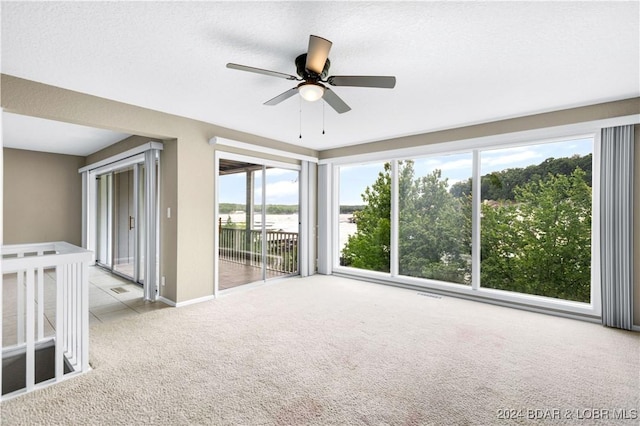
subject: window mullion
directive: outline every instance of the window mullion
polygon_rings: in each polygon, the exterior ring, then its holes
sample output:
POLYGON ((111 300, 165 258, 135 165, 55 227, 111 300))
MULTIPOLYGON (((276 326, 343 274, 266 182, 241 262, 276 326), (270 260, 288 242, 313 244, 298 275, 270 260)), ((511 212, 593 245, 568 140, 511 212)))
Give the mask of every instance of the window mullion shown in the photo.
POLYGON ((399 212, 398 205, 399 199, 398 164, 398 160, 393 160, 391 164, 391 204, 390 208, 391 212, 390 241, 390 273, 393 278, 399 274, 399 246, 398 242, 399 234, 399 212))
POLYGON ((472 171, 472 257, 472 279, 471 286, 472 290, 478 290, 480 287, 480 255, 481 247, 480 240, 481 236, 480 231, 481 207, 481 188, 480 165, 480 155, 478 150, 473 150, 472 171))

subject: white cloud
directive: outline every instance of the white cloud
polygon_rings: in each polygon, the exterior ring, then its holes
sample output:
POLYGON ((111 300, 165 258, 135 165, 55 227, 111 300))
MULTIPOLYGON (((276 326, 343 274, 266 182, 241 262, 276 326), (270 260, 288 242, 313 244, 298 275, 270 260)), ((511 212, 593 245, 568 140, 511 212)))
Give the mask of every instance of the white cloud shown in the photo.
POLYGON ((461 159, 442 163, 438 168, 442 170, 455 170, 460 169, 471 170, 472 164, 472 158, 467 158, 465 159, 461 159))
POLYGON ((266 169, 266 176, 269 177, 281 176, 286 175, 290 175, 292 179, 296 179, 298 175, 298 172, 293 170, 289 170, 280 168, 270 168, 266 169))
MULTIPOLYGON (((290 204, 298 202, 298 197, 299 185, 297 181, 286 180, 266 184, 266 200, 267 204, 275 204, 279 203, 290 204)), ((256 188, 255 193, 255 197, 258 202, 260 202, 261 194, 261 188, 256 188)))
POLYGON ((420 160, 418 161, 429 170, 439 169, 444 171, 445 170, 467 169, 470 170, 472 165, 472 161, 471 157, 467 158, 464 158, 452 160, 444 161, 440 158, 436 159, 430 159, 420 160))
POLYGON ((457 155, 453 156, 447 156, 435 158, 417 160, 415 164, 415 176, 425 176, 431 173, 436 169, 442 170, 442 178, 448 178, 450 182, 452 179, 461 180, 471 176, 472 172, 472 159, 470 155, 457 155))
POLYGON ((375 171, 376 173, 383 170, 384 166, 384 162, 380 163, 370 163, 366 164, 342 165, 340 167, 340 173, 355 171, 359 173, 369 171, 375 171))
POLYGON ((438 168, 439 165, 443 163, 442 162, 440 159, 426 159, 428 160, 424 160, 424 164, 429 167, 436 168, 438 168))
POLYGON ((521 167, 527 165, 532 164, 529 160, 542 158, 542 155, 538 152, 528 149, 526 150, 505 155, 505 151, 515 151, 513 150, 505 150, 498 153, 493 153, 489 155, 483 153, 481 161, 481 166, 484 172, 488 167, 495 171, 495 166, 507 165, 511 167, 521 167))

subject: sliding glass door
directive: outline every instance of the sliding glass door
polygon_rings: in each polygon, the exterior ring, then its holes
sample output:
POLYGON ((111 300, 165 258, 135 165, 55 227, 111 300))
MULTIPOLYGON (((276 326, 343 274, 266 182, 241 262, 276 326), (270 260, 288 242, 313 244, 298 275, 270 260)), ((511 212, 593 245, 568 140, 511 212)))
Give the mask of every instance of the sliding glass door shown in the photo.
POLYGON ((160 153, 162 145, 154 141, 134 149, 129 155, 119 155, 82 168, 84 221, 83 226, 83 245, 95 253, 96 263, 116 274, 143 285, 145 300, 154 301, 159 295, 158 289, 159 263, 159 214, 158 205, 159 195, 160 153))
POLYGON ((96 262, 115 273, 135 282, 143 284, 145 277, 145 246, 148 233, 146 215, 146 202, 145 167, 141 162, 96 176, 96 213, 96 262))
POLYGON ((299 273, 298 256, 298 240, 300 227, 299 202, 299 171, 275 167, 265 168, 264 173, 265 184, 264 189, 265 200, 264 205, 265 218, 264 222, 265 260, 265 274, 267 278, 299 273))
POLYGON ((132 167, 125 170, 118 171, 113 173, 114 196, 113 210, 114 208, 114 223, 113 244, 114 252, 113 271, 118 273, 132 280, 137 281, 136 266, 135 260, 136 256, 136 223, 137 219, 136 208, 136 200, 139 196, 139 192, 135 192, 134 179, 134 168, 132 167))
POLYGON ((112 183, 113 175, 110 173, 99 176, 95 179, 97 189, 96 194, 97 198, 96 219, 96 263, 107 268, 111 268, 112 264, 112 250, 113 216, 112 212, 113 206, 113 187, 112 183))
POLYGON ((217 289, 223 290, 254 282, 262 281, 272 278, 298 274, 299 196, 299 171, 294 164, 289 167, 263 163, 258 160, 233 156, 219 159, 217 183, 218 210, 217 214, 218 246, 217 269, 217 289))
POLYGON ((96 257, 96 263, 122 276, 135 282, 140 282, 137 264, 138 254, 137 249, 140 245, 137 223, 138 221, 137 204, 143 196, 136 185, 138 164, 129 167, 100 175, 96 177, 97 195, 97 201, 96 240, 97 244, 96 257))
POLYGON ((136 253, 138 277, 138 281, 144 283, 145 259, 144 243, 146 239, 147 226, 146 221, 145 196, 145 182, 146 174, 144 164, 140 164, 137 169, 136 190, 139 195, 137 198, 136 206, 137 212, 136 218, 137 222, 134 226, 137 230, 138 243, 136 249, 136 253))

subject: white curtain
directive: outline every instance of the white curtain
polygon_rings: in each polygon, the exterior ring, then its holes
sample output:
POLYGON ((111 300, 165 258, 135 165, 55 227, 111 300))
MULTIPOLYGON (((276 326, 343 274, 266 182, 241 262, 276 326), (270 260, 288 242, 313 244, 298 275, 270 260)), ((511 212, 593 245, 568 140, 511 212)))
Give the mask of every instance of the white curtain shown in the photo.
POLYGON ((632 125, 602 129, 601 142, 601 242, 600 246, 601 260, 602 310, 602 325, 630 330, 633 325, 633 197, 634 126, 632 125))

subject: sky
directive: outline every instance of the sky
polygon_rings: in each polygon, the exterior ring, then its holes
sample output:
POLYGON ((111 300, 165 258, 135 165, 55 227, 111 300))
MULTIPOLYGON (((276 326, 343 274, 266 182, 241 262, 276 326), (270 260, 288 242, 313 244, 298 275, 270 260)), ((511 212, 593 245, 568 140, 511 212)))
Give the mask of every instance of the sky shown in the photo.
MULTIPOLYGON (((298 203, 299 184, 298 181, 298 171, 275 168, 266 169, 266 204, 285 204, 289 205, 298 203)), ((233 174, 220 176, 219 183, 220 203, 234 203, 245 204, 246 200, 246 173, 233 174)), ((262 181, 261 172, 255 173, 254 192, 254 199, 255 203, 261 203, 262 187, 262 181)))
MULTIPOLYGON (((593 140, 589 138, 562 142, 481 151, 481 175, 510 168, 518 168, 541 163, 546 159, 552 157, 556 158, 569 157, 576 154, 581 155, 592 153, 593 147, 593 140)), ((414 158, 415 177, 423 176, 437 169, 441 169, 443 178, 447 178, 450 186, 460 181, 470 178, 472 173, 472 152, 459 154, 430 156, 421 158, 414 158)), ((353 166, 340 166, 340 205, 359 205, 363 203, 361 196, 367 186, 371 185, 376 179, 379 172, 383 170, 384 161, 376 163, 353 166)))
MULTIPOLYGON (((509 168, 518 168, 540 163, 550 157, 558 158, 593 153, 593 140, 589 138, 560 142, 481 151, 481 175, 509 168)), ((379 172, 383 170, 384 161, 361 165, 340 166, 340 205, 359 205, 363 203, 361 196, 366 187, 374 183, 379 172)), ((468 153, 431 156, 414 159, 415 177, 422 176, 430 173, 435 169, 440 169, 450 185, 471 178, 472 154, 468 153)), ((298 171, 274 168, 266 170, 266 204, 298 204, 298 171)), ((219 184, 220 202, 245 204, 245 173, 220 176, 219 184)), ((257 203, 261 202, 261 176, 256 177, 254 196, 257 203)))

